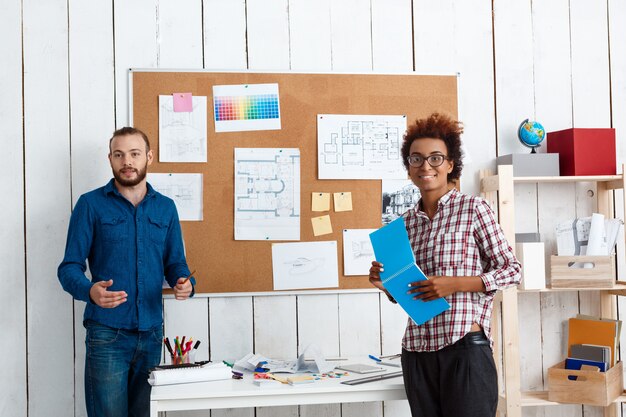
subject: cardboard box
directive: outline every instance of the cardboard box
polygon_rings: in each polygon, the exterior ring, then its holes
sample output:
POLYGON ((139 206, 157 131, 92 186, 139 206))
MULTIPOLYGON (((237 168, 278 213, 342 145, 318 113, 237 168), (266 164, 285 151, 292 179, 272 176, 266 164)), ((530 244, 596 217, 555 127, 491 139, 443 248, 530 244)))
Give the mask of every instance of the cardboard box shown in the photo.
POLYGON ((615 130, 611 128, 573 128, 547 133, 547 152, 552 153, 559 153, 560 174, 564 176, 603 175, 616 175, 616 161, 615 130))
POLYGON ((551 256, 550 260, 551 280, 551 288, 612 288, 615 284, 615 268, 613 256, 551 256), (589 268, 580 268, 582 264, 586 264, 589 268))
POLYGON ((623 369, 622 362, 618 362, 606 372, 599 372, 591 370, 570 370, 564 369, 565 360, 556 365, 548 369, 548 397, 549 401, 574 404, 583 404, 606 407, 612 403, 618 396, 622 394, 624 388, 623 379, 623 369), (570 376, 575 376, 574 380, 567 378, 570 376))
POLYGON ((496 161, 497 165, 513 165, 513 177, 538 176, 559 176, 559 155, 556 153, 528 153, 526 154, 511 154, 499 156, 496 161))

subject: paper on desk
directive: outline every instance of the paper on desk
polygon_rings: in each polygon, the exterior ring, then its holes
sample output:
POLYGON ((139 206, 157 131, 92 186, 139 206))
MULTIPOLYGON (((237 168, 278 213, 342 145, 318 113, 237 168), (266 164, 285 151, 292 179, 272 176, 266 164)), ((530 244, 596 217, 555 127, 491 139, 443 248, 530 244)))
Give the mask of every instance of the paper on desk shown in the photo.
POLYGON ((320 349, 315 345, 311 343, 296 360, 287 361, 267 358, 259 354, 254 354, 250 353, 235 362, 233 369, 237 371, 247 370, 252 372, 257 368, 257 364, 262 363, 262 367, 267 369, 273 373, 293 373, 302 372, 325 373, 332 371, 335 365, 326 361, 323 356, 320 349), (314 361, 310 363, 305 362, 305 355, 313 357, 314 361))
POLYGON ((268 359, 261 355, 257 354, 249 353, 242 358, 238 360, 234 363, 233 369, 236 371, 249 371, 253 372, 257 367, 257 363, 268 361, 268 359))

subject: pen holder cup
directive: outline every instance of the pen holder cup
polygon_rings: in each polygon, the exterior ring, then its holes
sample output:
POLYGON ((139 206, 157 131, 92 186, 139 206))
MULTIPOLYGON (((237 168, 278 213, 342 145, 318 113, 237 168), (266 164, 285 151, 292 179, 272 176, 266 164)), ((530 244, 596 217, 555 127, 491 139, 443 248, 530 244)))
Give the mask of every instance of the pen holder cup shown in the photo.
POLYGON ((170 364, 174 365, 183 364, 190 364, 195 363, 195 353, 196 353, 195 349, 193 349, 186 353, 182 356, 169 356, 170 362, 170 364))

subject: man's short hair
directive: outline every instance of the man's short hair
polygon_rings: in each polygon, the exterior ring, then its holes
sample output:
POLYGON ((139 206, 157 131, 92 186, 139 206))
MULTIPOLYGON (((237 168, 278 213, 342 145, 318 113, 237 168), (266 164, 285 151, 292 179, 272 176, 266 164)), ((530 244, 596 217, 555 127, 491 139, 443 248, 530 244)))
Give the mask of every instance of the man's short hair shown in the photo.
POLYGON ((111 146, 112 140, 116 137, 131 135, 139 134, 143 139, 146 145, 146 152, 150 151, 150 144, 149 140, 147 136, 144 132, 139 129, 132 127, 123 127, 113 132, 113 134, 109 141, 109 148, 111 152, 111 146))

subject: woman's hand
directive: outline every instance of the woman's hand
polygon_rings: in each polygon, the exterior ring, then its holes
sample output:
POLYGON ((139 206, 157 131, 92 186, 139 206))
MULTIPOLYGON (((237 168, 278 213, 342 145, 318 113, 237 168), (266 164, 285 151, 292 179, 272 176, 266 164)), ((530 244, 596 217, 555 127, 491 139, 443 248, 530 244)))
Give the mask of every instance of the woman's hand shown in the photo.
POLYGON ((383 265, 379 262, 373 261, 369 271, 369 280, 372 285, 376 287, 382 291, 386 291, 384 287, 380 278, 380 272, 384 272, 383 265))
POLYGON ((459 281, 458 277, 444 276, 429 276, 427 280, 424 280, 410 283, 409 286, 408 294, 418 294, 413 297, 415 299, 421 299, 424 301, 430 301, 450 295, 458 291, 457 286, 459 281))

